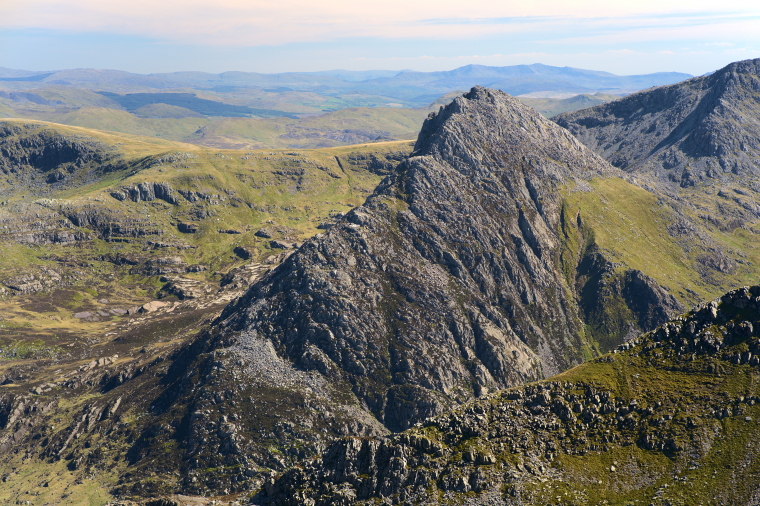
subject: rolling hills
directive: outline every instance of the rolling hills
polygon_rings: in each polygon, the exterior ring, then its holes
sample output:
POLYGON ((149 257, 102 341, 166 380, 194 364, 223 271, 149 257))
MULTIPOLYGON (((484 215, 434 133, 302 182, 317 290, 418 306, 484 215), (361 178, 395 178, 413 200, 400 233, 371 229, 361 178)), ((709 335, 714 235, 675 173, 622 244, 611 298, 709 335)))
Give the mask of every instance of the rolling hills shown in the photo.
POLYGON ((220 149, 302 149, 339 146, 370 142, 412 139, 429 111, 420 109, 376 108, 349 108, 317 116, 306 117, 301 119, 285 118, 207 118, 191 110, 165 104, 151 104, 135 109, 135 114, 120 109, 99 107, 84 107, 76 109, 16 110, 10 116, 48 121, 68 125, 137 135, 150 136, 220 149))
POLYGON ((276 93, 289 92, 311 92, 344 100, 357 95, 363 95, 371 100, 402 100, 407 106, 423 107, 441 95, 459 89, 480 85, 502 90, 514 95, 551 91, 577 94, 603 92, 619 94, 680 81, 692 77, 687 74, 670 72, 631 76, 619 76, 605 72, 565 67, 555 67, 539 64, 499 67, 469 65, 449 71, 421 72, 406 70, 398 72, 386 71, 354 72, 341 70, 307 73, 264 74, 252 72, 228 72, 217 74, 198 72, 182 72, 142 75, 113 70, 86 69, 64 70, 30 74, 25 82, 21 70, 12 77, 0 77, 0 84, 16 89, 29 89, 53 85, 59 85, 118 93, 187 88, 228 93, 247 88, 255 88, 276 93))
POLYGON ((145 76, 112 70, 80 69, 40 73, 6 70, 7 77, 0 77, 0 112, 3 116, 39 120, 140 135, 147 135, 219 148, 237 149, 329 147, 381 140, 401 140, 414 138, 427 113, 438 108, 434 105, 441 97, 477 84, 503 89, 513 94, 538 93, 542 98, 527 96, 524 101, 548 116, 608 101, 646 86, 674 82, 690 77, 684 74, 669 73, 640 76, 615 76, 608 73, 536 64, 510 67, 489 67, 473 65, 446 72, 334 72, 271 74, 232 72, 217 75, 198 72, 183 72, 145 76), (340 127, 350 117, 350 127, 340 127), (312 115, 324 115, 316 121, 312 115))
MULTIPOLYGON (((368 142, 413 139, 428 113, 447 103, 457 94, 451 94, 425 108, 414 109, 402 108, 346 108, 323 114, 303 117, 299 119, 277 111, 274 118, 222 117, 207 117, 195 110, 166 103, 149 103, 137 102, 131 111, 124 110, 112 101, 110 105, 94 97, 77 94, 71 103, 82 105, 77 107, 56 107, 26 103, 6 110, 5 116, 49 121, 67 125, 139 135, 145 135, 221 149, 273 149, 330 147, 368 142)), ((546 116, 616 99, 616 96, 598 94, 593 96, 581 95, 568 99, 524 98, 519 99, 546 116)), ((63 98, 59 92, 41 93, 49 101, 63 98)), ((166 93, 162 95, 187 95, 166 93)))

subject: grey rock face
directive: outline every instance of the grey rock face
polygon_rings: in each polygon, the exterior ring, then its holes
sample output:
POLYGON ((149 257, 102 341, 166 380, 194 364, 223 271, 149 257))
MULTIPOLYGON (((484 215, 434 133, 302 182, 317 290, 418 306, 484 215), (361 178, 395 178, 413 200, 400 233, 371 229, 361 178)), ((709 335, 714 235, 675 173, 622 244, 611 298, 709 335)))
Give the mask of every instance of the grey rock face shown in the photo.
POLYGON ((0 173, 13 179, 14 185, 4 191, 6 196, 17 193, 42 196, 59 189, 75 187, 91 183, 103 174, 125 168, 125 162, 113 149, 91 138, 80 136, 65 136, 47 127, 35 124, 19 125, 9 122, 0 122, 0 173))
POLYGON ((165 182, 143 182, 130 187, 125 187, 121 189, 111 192, 111 196, 117 200, 122 201, 129 199, 135 202, 152 201, 158 199, 163 200, 170 204, 175 205, 179 203, 176 192, 170 184, 165 182))
POLYGON ((218 327, 224 344, 245 347, 247 336, 271 340, 279 354, 303 370, 316 370, 335 381, 347 382, 362 404, 388 427, 395 431, 487 391, 519 384, 569 367, 582 361, 582 323, 571 291, 556 265, 560 200, 559 189, 590 177, 618 174, 615 170, 562 129, 503 93, 476 88, 426 120, 412 156, 395 170, 366 202, 321 236, 310 241, 224 313, 218 327))
POLYGON ((711 75, 695 78, 676 84, 640 92, 616 101, 579 111, 558 115, 553 119, 560 125, 566 128, 585 144, 618 167, 630 172, 652 174, 660 180, 674 183, 682 187, 691 186, 701 181, 718 180, 725 174, 760 175, 760 58, 733 63, 711 75))
MULTIPOLYGON (((207 495, 246 491, 260 487, 268 470, 282 470, 320 452, 340 436, 383 436, 497 389, 534 380, 581 362, 589 345, 586 316, 580 304, 576 277, 586 246, 576 248, 560 262, 560 248, 568 242, 562 196, 571 191, 588 191, 587 178, 622 175, 564 130, 503 93, 476 88, 427 119, 412 157, 398 165, 363 206, 336 218, 332 227, 296 249, 283 250, 278 260, 231 271, 220 281, 225 289, 249 287, 245 295, 230 304, 208 330, 173 354, 149 407, 156 420, 143 427, 130 452, 136 459, 129 469, 133 476, 174 472, 179 461, 182 478, 175 491, 207 495), (155 464, 169 440, 177 442, 175 455, 159 472, 155 464), (175 429, 166 420, 183 420, 175 429)), ((149 264, 124 255, 112 261, 132 265, 136 272, 166 273, 165 280, 172 283, 187 265, 169 261, 149 264)), ((145 494, 141 480, 125 478, 114 491, 123 495, 145 494)), ((467 457, 472 463, 491 464, 494 456, 475 452, 467 457)), ((288 240, 288 230, 266 229, 268 240, 288 240)), ((558 410, 567 418, 576 416, 571 403, 558 410)), ((615 286, 623 300, 630 281, 615 286)), ((251 257, 252 253, 241 248, 234 254, 251 257)), ((572 244, 588 244, 584 236, 572 244)), ((583 227, 572 225, 577 236, 583 227)))
POLYGON ((584 256, 578 265, 576 278, 579 307, 588 332, 594 339, 602 352, 610 351, 619 344, 619 338, 629 339, 666 321, 671 316, 686 309, 675 297, 660 286, 650 277, 636 269, 618 269, 619 265, 609 261, 596 247, 592 247, 584 256))

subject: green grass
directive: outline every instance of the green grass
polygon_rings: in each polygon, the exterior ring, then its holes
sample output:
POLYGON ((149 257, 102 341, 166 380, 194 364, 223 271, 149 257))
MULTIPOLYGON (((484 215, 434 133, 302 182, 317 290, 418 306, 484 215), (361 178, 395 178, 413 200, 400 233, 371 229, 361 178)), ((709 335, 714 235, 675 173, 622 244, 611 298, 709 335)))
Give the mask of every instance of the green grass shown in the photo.
MULTIPOLYGON (((4 345, 0 344, 0 360, 4 360, 8 361, 13 360, 40 359, 49 358, 53 358, 61 354, 63 350, 59 347, 55 346, 51 346, 39 339, 34 341, 18 341, 4 345)), ((0 322, 0 328, 7 328, 1 325, 6 322, 0 322)))
POLYGON ((0 501, 4 504, 28 504, 32 506, 40 506, 54 504, 64 506, 101 506, 114 499, 108 492, 103 475, 111 473, 101 473, 96 477, 87 477, 73 481, 71 477, 71 472, 66 469, 67 462, 63 460, 56 462, 34 462, 26 461, 22 463, 19 457, 17 464, 17 471, 11 474, 0 489, 0 501))
POLYGON ((731 233, 713 231, 713 237, 726 246, 727 251, 739 251, 747 255, 751 261, 744 263, 742 268, 728 274, 715 272, 710 280, 702 277, 698 272, 697 257, 704 252, 702 244, 695 243, 689 252, 675 239, 666 232, 668 225, 677 218, 670 208, 661 204, 655 195, 617 178, 592 180, 592 192, 565 192, 565 215, 573 225, 578 215, 584 228, 593 232, 593 240, 611 261, 619 262, 627 268, 640 270, 655 280, 688 306, 700 301, 709 300, 733 287, 754 283, 760 273, 758 268, 760 241, 756 235, 740 228, 731 233))
POLYGON ((535 109, 544 116, 548 118, 564 112, 570 112, 581 109, 591 107, 621 98, 620 96, 601 93, 591 94, 582 94, 567 98, 562 99, 554 98, 536 98, 519 96, 514 98, 535 109))
MULTIPOLYGON (((300 119, 284 118, 259 119, 253 118, 208 118, 204 117, 152 118, 139 117, 126 111, 104 107, 88 106, 76 110, 56 109, 36 111, 24 111, 24 116, 31 119, 47 121, 109 132, 137 135, 190 143, 219 149, 281 149, 297 146, 301 148, 311 148, 352 144, 354 142, 340 140, 344 130, 363 131, 386 136, 389 140, 414 139, 428 113, 427 109, 371 108, 347 108, 320 115, 300 119)), ((7 117, 19 116, 8 111, 7 117)))

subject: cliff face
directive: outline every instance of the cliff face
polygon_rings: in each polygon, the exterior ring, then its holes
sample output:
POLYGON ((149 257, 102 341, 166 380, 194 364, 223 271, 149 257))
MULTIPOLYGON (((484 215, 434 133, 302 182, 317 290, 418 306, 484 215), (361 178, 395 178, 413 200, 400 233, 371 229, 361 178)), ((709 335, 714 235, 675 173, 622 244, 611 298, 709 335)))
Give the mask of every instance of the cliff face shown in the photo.
POLYGON ((613 102, 575 112, 558 115, 553 119, 560 125, 566 128, 586 145, 616 166, 630 172, 651 174, 661 181, 667 181, 683 187, 692 186, 702 181, 721 181, 728 175, 760 175, 760 71, 760 58, 733 63, 710 75, 692 79, 676 84, 643 91, 613 102))
POLYGON ((127 165, 112 147, 83 136, 67 136, 38 124, 20 124, 3 121, 0 125, 0 172, 6 179, 0 186, 7 195, 20 190, 32 195, 46 195, 56 190, 79 186, 92 182, 105 173, 124 169, 127 165))

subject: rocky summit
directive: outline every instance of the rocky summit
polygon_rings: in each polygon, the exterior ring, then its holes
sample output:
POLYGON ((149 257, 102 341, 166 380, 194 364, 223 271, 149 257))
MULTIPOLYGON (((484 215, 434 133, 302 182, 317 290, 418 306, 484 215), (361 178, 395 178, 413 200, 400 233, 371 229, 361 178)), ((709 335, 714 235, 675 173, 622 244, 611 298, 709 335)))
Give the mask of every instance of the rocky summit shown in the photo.
POLYGON ((685 314, 599 358, 553 378, 494 394, 433 418, 390 438, 350 438, 333 443, 319 459, 308 461, 269 481, 253 502, 270 505, 466 504, 471 505, 580 504, 651 504, 655 505, 696 504, 754 505, 760 500, 757 488, 760 477, 759 443, 756 436, 760 414, 760 394, 756 381, 758 377, 760 286, 736 289, 685 314))
POLYGON ((687 80, 683 82, 639 92, 622 99, 588 109, 557 115, 554 120, 578 137, 584 144, 603 156, 614 165, 630 172, 652 175, 661 181, 685 187, 708 181, 721 182, 728 175, 758 176, 760 170, 760 58, 733 63, 712 74, 687 80))

